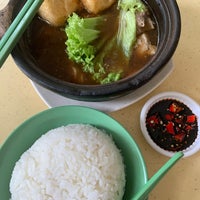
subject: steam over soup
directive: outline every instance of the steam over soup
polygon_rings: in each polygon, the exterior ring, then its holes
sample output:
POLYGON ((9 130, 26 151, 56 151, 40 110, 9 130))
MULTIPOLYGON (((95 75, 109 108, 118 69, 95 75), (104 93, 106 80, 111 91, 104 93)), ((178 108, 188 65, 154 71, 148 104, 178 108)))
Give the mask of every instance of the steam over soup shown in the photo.
POLYGON ((152 57, 155 53, 158 39, 158 32, 155 20, 153 15, 146 5, 139 1, 144 7, 138 6, 138 10, 134 6, 134 12, 130 9, 124 10, 122 5, 119 4, 124 2, 120 1, 113 4, 107 9, 97 14, 90 13, 83 7, 77 11, 72 13, 66 20, 66 24, 60 27, 52 25, 38 16, 36 16, 27 31, 28 31, 29 49, 30 47, 33 57, 36 59, 41 70, 52 76, 65 81, 80 84, 85 84, 90 85, 110 83, 129 76, 139 71, 152 57), (134 23, 134 19, 136 28, 134 34, 134 23), (86 42, 85 40, 90 40, 86 42))

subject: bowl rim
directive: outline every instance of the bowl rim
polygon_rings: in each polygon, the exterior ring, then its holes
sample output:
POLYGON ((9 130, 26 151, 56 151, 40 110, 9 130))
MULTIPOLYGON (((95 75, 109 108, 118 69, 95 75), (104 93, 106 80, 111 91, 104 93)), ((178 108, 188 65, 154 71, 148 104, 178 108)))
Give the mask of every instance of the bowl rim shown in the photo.
POLYGON ((149 110, 153 105, 161 100, 168 99, 172 99, 177 100, 183 103, 191 109, 192 111, 197 117, 198 130, 197 137, 192 145, 186 149, 182 151, 184 153, 184 157, 188 157, 191 156, 196 153, 200 150, 200 128, 199 130, 200 124, 200 105, 194 100, 188 96, 182 93, 174 91, 167 91, 158 94, 152 97, 144 104, 140 114, 140 127, 143 135, 147 142, 154 150, 163 155, 170 157, 171 157, 177 152, 173 152, 165 150, 156 144, 150 137, 146 127, 146 122, 145 124, 147 114, 149 110))

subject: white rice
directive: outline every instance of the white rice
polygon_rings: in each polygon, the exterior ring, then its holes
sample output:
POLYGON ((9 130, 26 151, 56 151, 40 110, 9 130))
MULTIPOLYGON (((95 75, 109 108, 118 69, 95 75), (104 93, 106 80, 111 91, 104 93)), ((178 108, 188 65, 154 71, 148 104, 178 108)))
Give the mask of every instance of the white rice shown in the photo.
POLYGON ((102 131, 90 125, 76 124, 73 124, 61 127, 51 130, 42 136, 33 144, 31 148, 24 152, 14 168, 11 179, 10 184, 11 200, 80 200, 84 199, 93 200, 115 200, 122 199, 124 193, 125 181, 125 173, 123 159, 120 152, 114 143, 111 137, 106 134, 102 131))

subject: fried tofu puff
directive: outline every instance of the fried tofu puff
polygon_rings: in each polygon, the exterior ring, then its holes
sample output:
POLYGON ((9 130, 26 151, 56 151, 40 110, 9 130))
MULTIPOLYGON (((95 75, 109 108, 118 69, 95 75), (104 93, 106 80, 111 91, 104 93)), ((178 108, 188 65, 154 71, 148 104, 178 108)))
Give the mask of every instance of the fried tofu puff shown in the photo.
POLYGON ((115 0, 81 0, 85 8, 88 12, 96 14, 108 8, 114 3, 117 1, 115 0))
POLYGON ((39 14, 44 20, 48 21, 51 25, 56 26, 60 26, 64 25, 68 16, 73 12, 77 10, 81 7, 80 0, 45 0, 39 9, 39 14))

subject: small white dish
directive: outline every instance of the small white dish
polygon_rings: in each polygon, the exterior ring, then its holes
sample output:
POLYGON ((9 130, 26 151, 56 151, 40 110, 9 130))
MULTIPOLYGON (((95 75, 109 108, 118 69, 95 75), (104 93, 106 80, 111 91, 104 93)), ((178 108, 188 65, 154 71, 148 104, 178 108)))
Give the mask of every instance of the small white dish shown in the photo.
POLYGON ((184 94, 177 92, 172 91, 170 92, 164 92, 157 95, 151 98, 146 102, 141 111, 140 118, 140 124, 142 132, 145 138, 151 147, 158 152, 166 156, 171 157, 177 152, 173 152, 169 151, 163 149, 156 144, 151 138, 147 130, 145 120, 146 122, 146 117, 149 110, 154 104, 161 100, 166 99, 172 99, 177 100, 183 103, 190 108, 192 112, 196 115, 197 119, 198 129, 197 137, 193 144, 186 149, 182 151, 184 153, 184 157, 187 157, 192 155, 200 150, 200 132, 199 128, 200 122, 200 105, 195 101, 188 96, 184 94))

